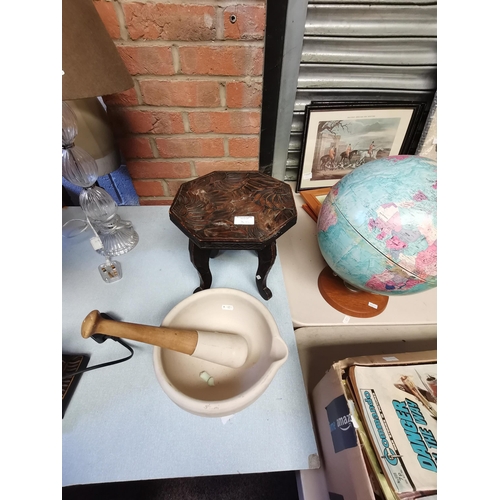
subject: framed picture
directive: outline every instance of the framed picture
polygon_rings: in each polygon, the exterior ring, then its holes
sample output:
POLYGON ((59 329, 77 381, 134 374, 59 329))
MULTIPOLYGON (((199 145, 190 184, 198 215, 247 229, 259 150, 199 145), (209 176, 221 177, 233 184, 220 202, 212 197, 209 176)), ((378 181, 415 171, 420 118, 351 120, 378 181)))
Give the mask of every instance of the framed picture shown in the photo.
POLYGON ((305 203, 303 206, 304 209, 316 222, 319 215, 320 210, 323 202, 329 192, 331 188, 327 186, 326 188, 322 188, 306 190, 302 190, 300 193, 301 197, 304 199, 305 203))
POLYGON ((431 108, 427 117, 423 132, 422 133, 415 154, 432 159, 437 161, 437 94, 436 92, 431 108))
POLYGON ((297 180, 296 191, 329 187, 357 167, 371 161, 389 156, 403 154, 415 154, 426 117, 424 111, 427 106, 426 102, 393 102, 358 101, 341 103, 337 102, 321 103, 313 102, 305 108, 305 114, 301 156, 297 180))

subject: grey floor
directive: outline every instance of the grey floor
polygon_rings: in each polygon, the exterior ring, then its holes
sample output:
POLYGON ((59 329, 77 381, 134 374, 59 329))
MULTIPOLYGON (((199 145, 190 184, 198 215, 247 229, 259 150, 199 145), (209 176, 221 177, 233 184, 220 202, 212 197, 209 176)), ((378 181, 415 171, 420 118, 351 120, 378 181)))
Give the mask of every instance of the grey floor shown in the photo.
POLYGON ((62 489, 62 500, 178 500, 299 500, 295 472, 291 471, 282 472, 187 478, 142 481, 71 486, 62 489))

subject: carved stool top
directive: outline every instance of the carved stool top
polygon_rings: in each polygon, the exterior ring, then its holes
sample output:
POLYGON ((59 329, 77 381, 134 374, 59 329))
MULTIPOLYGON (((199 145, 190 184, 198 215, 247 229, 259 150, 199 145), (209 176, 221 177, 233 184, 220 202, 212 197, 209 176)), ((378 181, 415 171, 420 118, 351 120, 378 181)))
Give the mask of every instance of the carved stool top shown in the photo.
POLYGON ((280 236, 296 223, 297 215, 291 187, 286 183, 263 173, 251 171, 215 171, 206 175, 184 183, 180 186, 170 209, 170 217, 173 223, 187 235, 189 239, 201 248, 222 249, 261 249, 280 236))

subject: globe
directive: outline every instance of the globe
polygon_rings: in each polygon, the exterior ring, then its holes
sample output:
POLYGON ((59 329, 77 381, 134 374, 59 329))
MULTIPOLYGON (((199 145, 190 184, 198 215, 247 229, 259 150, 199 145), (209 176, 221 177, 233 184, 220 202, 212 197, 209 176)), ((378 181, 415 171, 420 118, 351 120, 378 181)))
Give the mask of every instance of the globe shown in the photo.
POLYGON ((317 223, 317 237, 321 254, 332 271, 346 283, 358 290, 388 296, 413 294, 425 291, 437 286, 437 165, 434 160, 418 156, 400 155, 371 161, 350 172, 331 188, 322 204, 317 223))

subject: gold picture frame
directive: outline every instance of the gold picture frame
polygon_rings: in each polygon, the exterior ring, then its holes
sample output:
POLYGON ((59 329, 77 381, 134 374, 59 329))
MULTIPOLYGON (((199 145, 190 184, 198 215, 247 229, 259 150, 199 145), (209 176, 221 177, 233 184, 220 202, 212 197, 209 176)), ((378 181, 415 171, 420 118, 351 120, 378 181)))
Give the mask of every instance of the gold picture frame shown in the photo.
POLYGON ((327 187, 328 188, 321 188, 317 189, 307 190, 300 191, 300 194, 306 203, 303 206, 304 209, 316 222, 318 217, 321 206, 325 198, 329 192, 331 188, 327 187))

